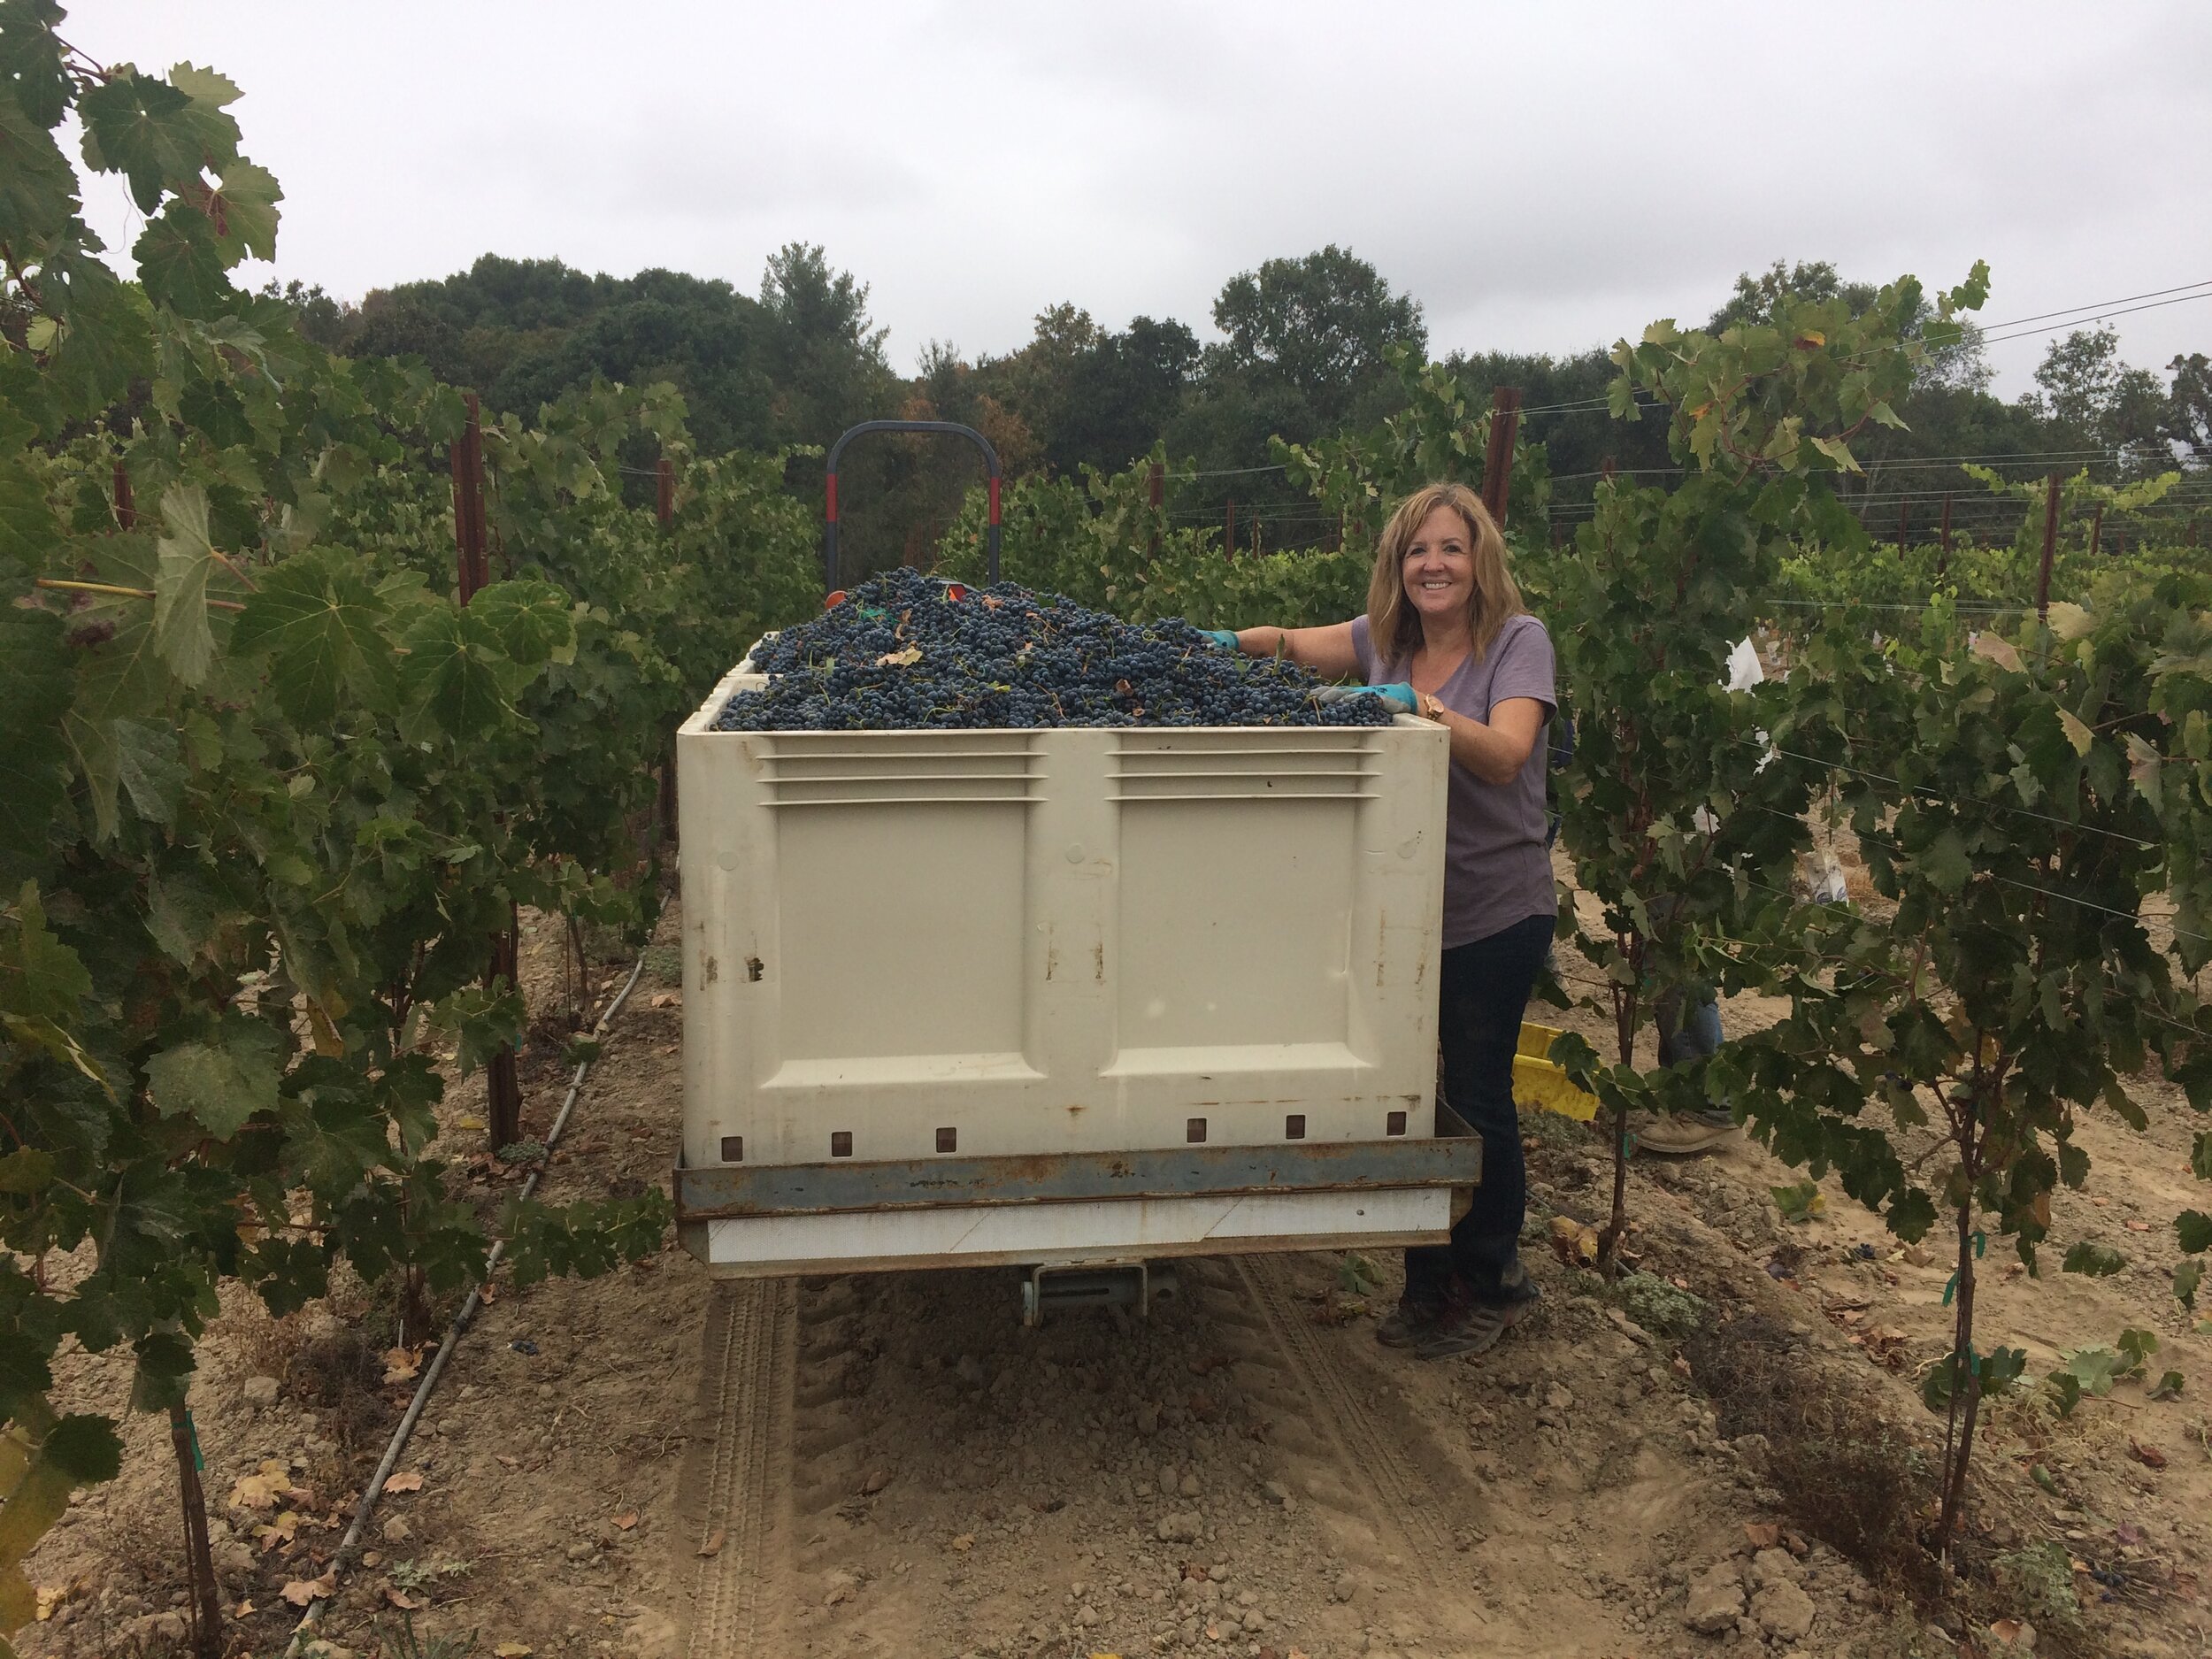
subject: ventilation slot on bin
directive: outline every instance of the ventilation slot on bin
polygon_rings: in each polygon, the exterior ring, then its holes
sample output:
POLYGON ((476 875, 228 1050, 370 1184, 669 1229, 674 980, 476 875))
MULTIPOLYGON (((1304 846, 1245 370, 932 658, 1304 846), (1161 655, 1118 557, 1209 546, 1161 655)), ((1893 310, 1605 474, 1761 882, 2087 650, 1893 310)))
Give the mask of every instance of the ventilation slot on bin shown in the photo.
POLYGON ((1336 732, 1291 728, 1271 731, 1126 732, 1121 734, 1115 760, 1113 799, 1125 803, 1161 800, 1368 799, 1374 774, 1370 733, 1356 728, 1336 732))
POLYGON ((762 733, 754 750, 762 762, 765 803, 777 808, 911 804, 917 803, 1029 802, 1036 778, 1034 749, 1028 732, 966 732, 938 733, 904 731, 894 733, 762 733))

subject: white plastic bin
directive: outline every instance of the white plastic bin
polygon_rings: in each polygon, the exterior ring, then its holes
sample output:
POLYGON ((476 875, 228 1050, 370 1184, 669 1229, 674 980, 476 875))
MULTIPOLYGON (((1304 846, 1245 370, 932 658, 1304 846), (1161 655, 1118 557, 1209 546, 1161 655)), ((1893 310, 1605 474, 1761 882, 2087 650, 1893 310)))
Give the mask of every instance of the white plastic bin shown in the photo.
POLYGON ((684 1147, 676 1185, 683 1242, 719 1272, 742 1275, 968 1263, 1121 1261, 1183 1254, 1434 1240, 1479 1171, 1479 1141, 1436 1136, 1433 1102, 1447 733, 1410 718, 1385 727, 717 733, 711 721, 731 694, 763 683, 741 669, 726 678, 678 736, 684 918, 684 1147))

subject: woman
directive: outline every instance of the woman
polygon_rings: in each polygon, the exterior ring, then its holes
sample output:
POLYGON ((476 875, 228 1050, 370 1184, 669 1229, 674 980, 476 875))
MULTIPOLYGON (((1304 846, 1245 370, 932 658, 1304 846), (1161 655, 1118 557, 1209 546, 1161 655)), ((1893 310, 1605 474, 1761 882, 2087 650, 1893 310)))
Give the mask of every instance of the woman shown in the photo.
POLYGON ((1370 687, 1403 710, 1443 725, 1450 732, 1440 1030, 1446 1098, 1485 1141, 1482 1180, 1448 1244, 1407 1250, 1405 1294, 1377 1337, 1428 1357, 1486 1351, 1538 1298, 1516 1248, 1525 1212, 1525 1169, 1512 1089, 1512 1064, 1524 1011, 1554 930, 1556 900, 1546 843, 1545 754, 1539 741, 1555 708, 1553 649, 1542 624, 1526 611, 1509 571, 1502 535, 1478 495, 1462 484, 1434 484, 1415 493, 1394 512, 1379 543, 1364 615, 1344 624, 1306 629, 1257 627, 1217 637, 1251 655, 1283 655, 1333 679, 1359 673, 1370 687))

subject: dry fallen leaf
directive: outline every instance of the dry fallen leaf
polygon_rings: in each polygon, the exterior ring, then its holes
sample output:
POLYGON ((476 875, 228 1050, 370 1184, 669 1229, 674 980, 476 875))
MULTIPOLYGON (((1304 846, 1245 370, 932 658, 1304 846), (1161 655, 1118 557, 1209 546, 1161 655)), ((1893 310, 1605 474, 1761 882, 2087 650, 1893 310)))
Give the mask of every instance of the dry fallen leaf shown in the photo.
POLYGON ((256 1610, 255 1604, 250 1600, 242 1600, 231 1610, 231 1617, 241 1619, 252 1616, 256 1610))
POLYGON ((412 1597, 394 1586, 388 1585, 383 1589, 384 1597, 391 1605, 403 1611, 419 1610, 426 1605, 424 1601, 412 1597))
POLYGON ((971 1533, 964 1533, 955 1536, 950 1541, 950 1548, 956 1551, 965 1552, 972 1548, 974 1542, 974 1535, 971 1533))
POLYGON ((262 1462, 256 1474, 242 1478, 234 1484, 228 1500, 231 1506, 257 1509, 270 1509, 275 1507, 278 1498, 291 1488, 289 1465, 282 1460, 272 1459, 262 1462))
POLYGON ((1754 1550, 1760 1550, 1776 1548, 1780 1544, 1781 1530, 1778 1523, 1746 1524, 1743 1528, 1747 1540, 1754 1550))
POLYGON ((293 1541, 301 1518, 297 1513, 288 1510, 276 1515, 272 1523, 254 1528, 254 1534, 265 1553, 293 1541))
POLYGON ((334 1567, 315 1579, 298 1579, 288 1581, 283 1586, 281 1594, 285 1601, 294 1606, 303 1608, 319 1599, 328 1598, 335 1590, 335 1571, 334 1567))
POLYGON ((2168 1458, 2162 1449, 2155 1446, 2145 1444, 2131 1438, 2129 1444, 2131 1454, 2137 1461, 2154 1470, 2164 1470, 2168 1465, 2168 1458))
POLYGON ((528 1659, 534 1650, 526 1644, 511 1640, 500 1643, 493 1649, 496 1659, 528 1659))
POLYGON ((1571 1265, 1595 1266, 1598 1257, 1598 1234, 1594 1227, 1562 1214, 1551 1217, 1550 1233, 1553 1247, 1563 1261, 1571 1265))
POLYGON ((37 1622, 45 1622, 50 1619, 56 1609, 66 1600, 68 1593, 66 1586, 41 1586, 36 1589, 35 1618, 37 1622))
POLYGON ((723 1547, 726 1536, 725 1529, 716 1529, 695 1552, 698 1557, 710 1558, 718 1555, 723 1547))
POLYGON ((396 1348, 386 1351, 381 1355, 385 1366, 382 1380, 385 1385, 391 1386, 413 1380, 419 1376, 421 1363, 419 1351, 403 1348, 396 1348))
POLYGON ((2146 1233, 2152 1231, 2150 1224, 2133 1218, 2128 1218, 2125 1223, 2127 1229, 2134 1232, 2146 1233))
POLYGON ((618 1529, 627 1531, 634 1529, 638 1524, 640 1517, 636 1510, 628 1510, 616 1516, 613 1520, 613 1524, 618 1529))
POLYGON ((681 1005, 682 999, 680 992, 672 990, 653 994, 649 1000, 649 1006, 654 1008, 664 1008, 681 1005))
POLYGON ((418 1470, 395 1473, 387 1479, 383 1489, 387 1493, 408 1493, 421 1491, 424 1483, 422 1475, 418 1470))
POLYGON ((1993 1622, 1989 1627, 1990 1633, 2001 1645, 2010 1646, 2016 1643, 2023 1632, 2024 1626, 2022 1621, 2011 1618, 2002 1618, 1993 1622))

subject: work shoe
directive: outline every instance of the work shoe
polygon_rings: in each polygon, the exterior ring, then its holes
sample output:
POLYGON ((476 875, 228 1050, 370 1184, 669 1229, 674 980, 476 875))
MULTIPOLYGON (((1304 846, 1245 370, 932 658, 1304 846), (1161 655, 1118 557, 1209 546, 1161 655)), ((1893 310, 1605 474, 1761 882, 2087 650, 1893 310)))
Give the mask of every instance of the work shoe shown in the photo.
POLYGON ((1701 1111, 1661 1116, 1634 1114, 1629 1122, 1632 1150, 1674 1157, 1706 1152, 1740 1135, 1740 1130, 1732 1115, 1724 1110, 1714 1109, 1701 1111))
POLYGON ((1541 1296, 1532 1284, 1522 1294, 1505 1301, 1458 1302, 1448 1308, 1441 1317, 1425 1330, 1416 1347, 1417 1356, 1425 1361, 1485 1353, 1495 1346, 1507 1330, 1535 1311, 1541 1296))
POLYGON ((1426 1360, 1485 1353, 1496 1345, 1505 1331, 1534 1311, 1541 1297, 1517 1256, 1504 1272, 1498 1286, 1478 1295, 1471 1286, 1455 1279, 1438 1317, 1422 1332, 1416 1346, 1417 1357, 1426 1360))
POLYGON ((1374 1333, 1379 1343, 1390 1348, 1414 1347, 1433 1328, 1448 1306, 1443 1297, 1417 1297, 1409 1295, 1402 1297, 1395 1309, 1379 1324, 1374 1333))

